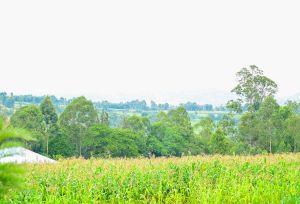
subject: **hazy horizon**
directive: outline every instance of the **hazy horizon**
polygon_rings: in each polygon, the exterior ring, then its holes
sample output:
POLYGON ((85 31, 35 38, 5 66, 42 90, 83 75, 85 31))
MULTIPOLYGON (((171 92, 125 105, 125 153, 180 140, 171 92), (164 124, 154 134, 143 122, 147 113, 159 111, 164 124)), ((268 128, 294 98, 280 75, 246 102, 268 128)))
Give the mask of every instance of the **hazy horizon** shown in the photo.
POLYGON ((19 2, 6 1, 0 2, 0 60, 1 76, 0 91, 13 92, 17 94, 50 95, 69 97, 84 95, 93 100, 125 101, 132 99, 142 99, 176 103, 191 101, 200 102, 206 94, 209 99, 216 93, 229 92, 235 85, 235 73, 244 67, 254 64, 264 70, 266 75, 279 84, 278 97, 291 96, 300 92, 298 71, 300 67, 298 56, 300 44, 300 31, 297 27, 300 16, 298 2, 260 1, 243 2, 230 0, 231 1, 212 1, 208 2, 196 1, 185 2, 177 1, 153 1, 149 2, 133 1, 86 2, 74 1, 53 1, 49 2, 33 1, 19 2))

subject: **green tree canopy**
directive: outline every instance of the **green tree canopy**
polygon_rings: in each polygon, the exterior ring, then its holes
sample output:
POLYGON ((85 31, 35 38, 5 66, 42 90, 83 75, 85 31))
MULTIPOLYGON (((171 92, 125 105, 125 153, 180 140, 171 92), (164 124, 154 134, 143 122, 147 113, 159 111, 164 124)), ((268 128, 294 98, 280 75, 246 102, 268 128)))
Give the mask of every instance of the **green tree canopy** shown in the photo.
POLYGON ((48 95, 47 98, 46 96, 40 105, 40 108, 43 115, 44 120, 46 124, 50 128, 56 125, 58 121, 58 117, 54 106, 52 102, 50 97, 48 95))
POLYGON ((129 129, 138 134, 149 135, 150 131, 150 122, 149 118, 145 117, 137 116, 138 115, 134 115, 129 117, 124 118, 123 122, 122 123, 122 128, 124 128, 129 129))
POLYGON ((15 112, 11 118, 11 124, 13 127, 17 127, 26 129, 32 131, 40 133, 44 131, 45 127, 43 121, 44 121, 42 112, 40 110, 37 105, 31 105, 27 106, 24 106, 20 108, 15 112))
POLYGON ((189 116, 185 108, 181 106, 176 109, 170 110, 167 115, 168 115, 169 120, 173 126, 177 127, 179 132, 185 140, 189 141, 192 139, 193 135, 193 130, 189 116))
POLYGON ((83 141, 84 152, 86 157, 93 156, 100 156, 127 157, 139 156, 137 140, 138 136, 131 131, 127 129, 117 128, 111 128, 105 125, 101 124, 96 125, 92 126, 88 129, 87 134, 83 141))
MULTIPOLYGON (((242 68, 237 74, 237 79, 238 85, 231 91, 236 94, 239 98, 237 102, 242 102, 247 106, 249 111, 257 111, 260 105, 267 96, 273 96, 277 93, 278 89, 277 84, 272 80, 264 75, 263 71, 256 66, 252 65, 248 68, 242 68)), ((240 106, 235 103, 231 101, 232 106, 238 110, 240 110, 240 106)))
POLYGON ((209 148, 211 153, 216 154, 225 154, 229 152, 230 147, 229 140, 226 138, 224 133, 222 129, 218 128, 214 134, 212 136, 209 142, 209 148))
MULTIPOLYGON (((45 129, 44 136, 46 151, 45 151, 48 156, 49 150, 49 133, 51 129, 54 129, 57 128, 58 117, 54 106, 49 96, 48 96, 46 97, 45 97, 40 106, 40 109, 43 115, 44 120, 45 124, 45 129)), ((53 131, 55 130, 51 130, 53 131)))
POLYGON ((197 143, 198 146, 202 146, 201 148, 203 149, 204 153, 209 153, 209 150, 208 145, 211 138, 215 130, 216 125, 215 125, 213 120, 209 117, 206 117, 202 119, 197 123, 194 126, 195 135, 197 143))
POLYGON ((148 146, 151 153, 156 155, 157 156, 181 156, 181 155, 186 149, 186 142, 176 127, 168 125, 167 123, 159 122, 157 122, 151 126, 151 135, 148 140, 148 146))
POLYGON ((269 152, 272 153, 273 148, 276 144, 278 142, 278 138, 276 136, 276 114, 279 110, 279 106, 276 101, 273 97, 269 96, 265 100, 262 104, 257 114, 257 115, 259 122, 256 127, 259 131, 259 139, 260 145, 262 149, 268 149, 269 152))
POLYGON ((31 148, 35 151, 40 152, 42 152, 42 147, 44 143, 44 139, 43 134, 45 130, 45 125, 43 115, 38 106, 34 105, 30 105, 28 106, 24 106, 20 108, 15 112, 11 118, 11 125, 16 128, 22 128, 27 130, 31 132, 33 137, 34 137, 38 140, 37 141, 31 144, 31 148))
POLYGON ((88 100, 84 97, 79 97, 75 99, 69 104, 61 115, 59 119, 59 124, 60 126, 66 134, 70 136, 70 144, 74 150, 74 154, 81 156, 82 150, 82 141, 85 135, 87 129, 94 124, 98 123, 98 116, 92 102, 88 100))
POLYGON ((293 151, 296 152, 300 150, 300 115, 293 115, 292 117, 288 118, 286 122, 287 128, 287 133, 290 137, 291 135, 292 141, 293 151))

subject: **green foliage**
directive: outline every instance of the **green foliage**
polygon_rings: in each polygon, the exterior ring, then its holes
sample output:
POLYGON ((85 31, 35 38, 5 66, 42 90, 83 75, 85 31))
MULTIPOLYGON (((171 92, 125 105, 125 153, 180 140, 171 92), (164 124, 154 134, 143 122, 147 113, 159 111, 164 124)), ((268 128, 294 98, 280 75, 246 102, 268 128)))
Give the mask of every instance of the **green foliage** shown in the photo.
POLYGON ((180 156, 185 150, 186 146, 186 142, 178 130, 173 126, 171 126, 166 123, 160 122, 156 122, 158 123, 153 124, 151 128, 151 134, 148 145, 150 145, 152 148, 151 148, 153 152, 150 153, 157 155, 158 156, 180 156), (153 147, 154 147, 158 148, 153 151, 153 147))
POLYGON ((132 131, 124 129, 118 128, 110 128, 107 126, 102 124, 100 125, 95 125, 90 128, 89 129, 86 136, 83 141, 84 152, 86 157, 95 156, 99 156, 128 157, 133 157, 139 155, 138 149, 137 138, 140 136, 135 134, 132 131))
POLYGON ((230 148, 229 145, 230 145, 228 140, 225 136, 225 134, 222 129, 218 128, 214 134, 212 136, 209 142, 209 148, 211 153, 216 154, 224 154, 228 153, 230 148))
POLYGON ((103 109, 100 117, 100 123, 105 125, 109 126, 109 114, 105 111, 103 109))
POLYGON ((217 125, 218 127, 219 128, 223 130, 225 135, 229 138, 234 141, 236 140, 238 130, 237 129, 237 123, 235 119, 233 114, 226 114, 228 115, 224 115, 220 121, 219 121, 217 125))
POLYGON ((149 118, 145 117, 137 116, 138 115, 134 115, 129 117, 124 118, 123 122, 122 123, 122 128, 131 130, 133 132, 139 137, 137 137, 138 143, 139 153, 142 155, 147 156, 149 152, 148 148, 147 147, 147 141, 149 136, 151 132, 151 126, 149 118))
MULTIPOLYGON (((22 186, 22 182, 23 170, 20 166, 12 164, 0 164, 0 199, 1 199, 5 196, 12 190, 18 189, 22 186)), ((15 146, 20 144, 22 141, 26 141, 33 140, 29 132, 22 129, 9 127, 7 123, 4 119, 4 118, 0 116, 0 149, 7 147, 15 146)), ((5 157, 5 155, 0 155, 0 159, 1 158, 5 157)))
POLYGON ((194 142, 194 135, 189 116, 187 112, 183 107, 179 107, 179 108, 171 110, 167 113, 161 111, 157 116, 156 122, 151 125, 151 133, 148 139, 147 144, 149 153, 154 154, 158 156, 168 156, 172 155, 177 156, 181 156, 182 154, 191 152, 193 146, 192 142, 194 142))
MULTIPOLYGON (((237 74, 238 85, 231 91, 237 94, 238 98, 227 103, 227 110, 222 106, 214 108, 210 105, 200 106, 196 103, 188 102, 176 107, 168 104, 157 104, 152 101, 149 107, 145 101, 136 100, 123 103, 112 103, 105 101, 94 104, 83 97, 76 98, 68 105, 58 119, 54 105, 58 100, 54 97, 42 97, 36 99, 36 103, 41 101, 40 110, 35 106, 26 106, 18 109, 11 119, 12 126, 30 130, 38 138, 38 142, 32 145, 33 150, 48 154, 52 156, 59 155, 68 156, 82 156, 83 140, 85 144, 84 156, 103 156, 107 155, 114 156, 178 156, 194 154, 248 154, 294 152, 300 151, 299 126, 300 103, 289 101, 285 106, 280 106, 274 98, 277 91, 277 84, 272 80, 266 77, 261 69, 253 65, 248 68, 241 69, 237 74), (103 112, 98 115, 94 105, 103 112), (198 112, 194 110, 205 110, 208 112, 198 112), (217 112, 210 112, 213 110, 222 110, 217 112)), ((0 99, 8 104, 12 104, 19 100, 33 100, 28 96, 19 98, 13 95, 9 96, 5 93, 0 93, 0 99)), ((71 102, 61 99, 67 103, 71 102)))
POLYGON ((150 120, 146 117, 142 117, 135 115, 132 116, 124 118, 122 125, 122 128, 129 129, 136 133, 136 134, 149 135, 150 133, 150 120))
POLYGON ((73 149, 71 144, 70 146, 70 139, 69 135, 66 134, 66 132, 59 128, 51 128, 49 132, 49 155, 53 157, 57 155, 61 155, 65 157, 69 157, 77 155, 76 154, 76 152, 74 152, 74 147, 73 149))
POLYGON ((296 152, 300 151, 300 115, 293 115, 293 116, 287 119, 286 122, 287 129, 287 133, 291 138, 292 145, 291 143, 291 145, 294 152, 296 152))
POLYGON ((54 106, 49 96, 47 96, 42 102, 40 106, 40 109, 43 115, 45 126, 45 130, 43 134, 44 138, 44 141, 45 151, 44 151, 48 156, 49 152, 49 142, 50 130, 53 129, 57 129, 57 127, 58 117, 54 106))
POLYGON ((192 128, 190 119, 188 114, 184 107, 180 107, 176 109, 174 109, 169 111, 167 115, 170 122, 173 126, 177 127, 178 130, 182 137, 187 141, 191 140, 191 139, 193 136, 193 128, 192 128))
POLYGON ((58 117, 54 106, 52 102, 50 97, 48 96, 44 98, 44 99, 40 105, 40 109, 43 115, 44 120, 47 126, 49 126, 48 129, 56 125, 58 121, 58 117))
POLYGON ((15 127, 23 128, 34 132, 35 133, 39 134, 43 132, 45 128, 43 121, 43 115, 39 108, 35 105, 29 105, 31 106, 26 106, 22 107, 15 112, 10 121, 12 126, 15 127))
POLYGON ((279 106, 276 101, 273 97, 267 97, 263 103, 262 104, 257 114, 258 122, 257 127, 256 127, 259 131, 259 136, 258 141, 260 145, 260 148, 264 149, 268 149, 269 153, 273 153, 272 152, 274 145, 277 145, 278 141, 278 139, 276 133, 276 120, 275 116, 279 109, 279 106))
POLYGON ((23 186, 24 177, 23 179, 24 173, 24 169, 18 165, 14 164, 0 164, 0 200, 11 195, 8 194, 11 194, 13 190, 21 189, 23 186))
POLYGON ((196 136, 195 141, 198 145, 199 146, 197 147, 202 146, 203 152, 204 153, 208 154, 209 152, 209 142, 215 130, 215 125, 212 119, 208 117, 206 117, 194 125, 194 129, 196 136))
POLYGON ((98 118, 97 113, 91 101, 89 101, 84 97, 78 97, 69 104, 61 115, 59 119, 59 125, 63 130, 69 137, 69 141, 74 153, 81 157, 82 153, 82 140, 84 139, 86 131, 89 127, 98 122, 98 118))
POLYGON ((1 115, 0 117, 0 146, 10 143, 13 141, 27 141, 34 140, 29 132, 23 129, 19 128, 8 127, 8 123, 1 115))
POLYGON ((32 150, 39 152, 43 152, 42 147, 43 147, 44 139, 43 135, 45 131, 46 126, 45 125, 43 115, 38 106, 34 105, 29 105, 31 106, 26 106, 22 107, 15 112, 11 118, 10 122, 12 127, 17 128, 21 128, 30 131, 32 135, 37 140, 34 142, 28 143, 32 150))
MULTIPOLYGON (((244 102, 246 106, 247 106, 249 111, 256 111, 259 109, 260 105, 266 97, 270 96, 274 96, 274 95, 278 90, 277 84, 274 81, 263 75, 263 71, 256 66, 252 65, 248 68, 242 68, 237 74, 237 78, 238 84, 232 91, 232 92, 237 94, 240 98, 239 97, 239 101, 244 102)), ((237 110, 240 110, 240 106, 236 103, 232 103, 237 110)))
POLYGON ((241 99, 237 100, 230 100, 226 105, 227 109, 233 112, 239 113, 239 114, 243 112, 242 101, 241 99))

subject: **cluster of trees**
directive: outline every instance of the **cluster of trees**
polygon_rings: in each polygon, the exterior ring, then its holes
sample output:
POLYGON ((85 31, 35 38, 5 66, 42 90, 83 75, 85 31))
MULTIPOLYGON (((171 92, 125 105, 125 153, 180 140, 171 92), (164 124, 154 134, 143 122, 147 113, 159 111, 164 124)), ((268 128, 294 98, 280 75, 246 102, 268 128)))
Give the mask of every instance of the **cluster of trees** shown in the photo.
POLYGON ((108 101, 104 101, 95 103, 96 107, 99 109, 123 109, 127 110, 131 109, 140 110, 144 110, 148 109, 148 108, 147 104, 145 100, 134 100, 132 101, 116 103, 113 103, 108 101))
POLYGON ((17 127, 26 129, 32 132, 37 140, 33 142, 29 143, 30 148, 37 152, 49 155, 78 156, 125 156, 132 157, 142 155, 147 156, 154 154, 157 156, 163 156, 174 155, 179 156, 184 152, 193 151, 193 130, 186 110, 182 107, 171 110, 167 113, 163 112, 159 113, 155 122, 151 124, 149 118, 136 115, 124 118, 122 122, 121 127, 113 128, 109 126, 108 113, 104 111, 98 114, 92 102, 83 97, 76 98, 70 103, 59 117, 56 112, 50 97, 46 97, 39 107, 35 105, 24 106, 17 110, 11 118, 10 123, 12 127, 17 127))
MULTIPOLYGON (((242 114, 238 126, 238 131, 235 136, 237 141, 243 145, 246 145, 248 152, 259 153, 263 151, 271 153, 280 152, 295 152, 299 151, 300 137, 299 138, 300 128, 299 103, 290 101, 285 106, 280 106, 275 99, 274 96, 278 90, 278 86, 274 81, 263 75, 263 71, 254 65, 253 65, 248 68, 244 68, 237 73, 237 77, 238 85, 231 92, 236 93, 239 98, 237 100, 228 102, 227 107, 234 112, 242 114)), ((244 151, 242 150, 246 148, 237 148, 238 152, 244 151)))
MULTIPOLYGON (((150 105, 147 105, 147 102, 144 100, 134 100, 132 101, 116 103, 112 103, 108 101, 104 101, 95 103, 96 108, 99 109, 121 109, 128 110, 132 109, 137 110, 168 110, 176 108, 175 106, 171 105, 168 103, 157 104, 156 102, 152 101, 151 100, 150 105)), ((184 107, 187 111, 212 111, 214 110, 214 106, 210 104, 208 104, 200 105, 194 102, 186 102, 188 103, 181 104, 179 105, 184 107)))
MULTIPOLYGON (((12 93, 9 94, 5 92, 0 92, 0 105, 1 103, 4 107, 13 109, 14 108, 17 106, 22 106, 28 104, 34 104, 38 105, 39 104, 44 100, 45 96, 41 96, 25 95, 15 95, 12 93)), ((70 100, 63 98, 58 98, 55 96, 50 96, 51 99, 55 107, 58 112, 61 112, 64 107, 71 102, 70 101, 70 100)))
POLYGON ((245 112, 237 119, 234 114, 230 114, 224 115, 222 119, 216 124, 211 118, 206 118, 202 120, 194 126, 195 133, 198 138, 199 146, 203 146, 202 151, 206 154, 250 154, 271 153, 294 152, 300 152, 300 127, 299 104, 294 102, 290 102, 283 106, 279 106, 273 97, 267 97, 262 103, 257 111, 253 112, 245 112))
POLYGON ((200 105, 194 102, 188 102, 180 105, 182 106, 188 111, 212 111, 214 110, 214 106, 210 104, 200 105))
MULTIPOLYGON (((110 109, 129 110, 170 110, 176 107, 167 103, 158 104, 152 100, 148 106, 147 102, 144 100, 134 100, 126 102, 114 103, 107 101, 98 102, 94 103, 95 107, 99 110, 105 109, 106 110, 110 109)), ((45 96, 21 95, 15 95, 12 93, 9 94, 5 92, 0 92, 0 104, 8 108, 13 108, 16 106, 23 106, 23 104, 34 104, 38 105, 44 100, 45 96)), ((209 104, 200 105, 194 102, 188 102, 181 105, 188 111, 213 111, 214 109, 213 105, 209 104)), ((69 104, 72 100, 64 98, 58 98, 54 96, 50 96, 56 110, 60 113, 65 106, 69 104)))
MULTIPOLYGON (((30 105, 19 108, 10 119, 10 125, 15 128, 23 128, 32 132, 36 140, 26 144, 35 151, 52 156, 58 155, 67 156, 82 156, 86 157, 95 156, 108 157, 106 156, 120 157, 151 156, 178 156, 190 154, 254 154, 266 152, 272 153, 287 152, 296 152, 300 150, 300 105, 295 102, 290 102, 283 106, 279 105, 274 98, 277 91, 277 83, 263 75, 263 71, 254 65, 237 72, 238 85, 232 91, 238 95, 238 100, 228 102, 227 108, 232 111, 225 115, 217 122, 208 117, 203 119, 192 125, 185 105, 165 111, 160 111, 153 120, 146 116, 139 116, 135 115, 123 118, 119 126, 115 127, 110 126, 109 113, 105 111, 98 112, 93 103, 83 97, 75 98, 58 116, 51 97, 45 97, 39 106, 35 105, 30 105)), ((146 103, 135 101, 132 106, 144 107, 146 103)), ((191 107, 196 105, 192 103, 186 103, 191 107)))

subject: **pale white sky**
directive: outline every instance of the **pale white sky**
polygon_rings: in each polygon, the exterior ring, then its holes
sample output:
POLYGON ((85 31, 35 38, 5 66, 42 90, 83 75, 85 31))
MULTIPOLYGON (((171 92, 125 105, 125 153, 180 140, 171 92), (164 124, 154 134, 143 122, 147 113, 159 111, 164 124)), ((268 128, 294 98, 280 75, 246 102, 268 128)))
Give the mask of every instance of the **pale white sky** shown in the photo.
POLYGON ((254 64, 264 69, 266 74, 277 82, 280 88, 279 96, 292 95, 300 91, 299 71, 300 67, 300 22, 299 1, 254 0, 248 1, 234 0, 187 1, 165 0, 107 1, 60 1, 0 1, 0 68, 1 74, 0 91, 36 94, 52 94, 68 96, 75 95, 86 95, 96 99, 126 100, 130 98, 153 98, 160 101, 167 101, 170 92, 174 101, 187 101, 189 93, 199 93, 203 90, 223 90, 228 91, 235 85, 235 73, 242 67, 254 64))

